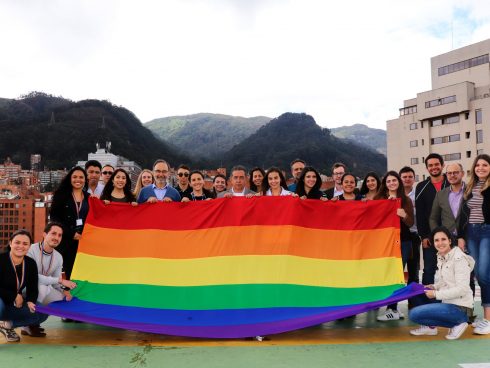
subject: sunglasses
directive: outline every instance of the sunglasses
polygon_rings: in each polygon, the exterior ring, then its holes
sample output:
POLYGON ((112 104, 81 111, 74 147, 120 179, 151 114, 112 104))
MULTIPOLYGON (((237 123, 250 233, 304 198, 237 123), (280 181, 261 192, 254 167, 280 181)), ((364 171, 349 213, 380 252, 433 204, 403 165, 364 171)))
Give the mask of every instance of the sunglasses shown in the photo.
POLYGON ((114 173, 111 171, 103 171, 102 174, 105 175, 111 175, 114 173))
POLYGON ((185 172, 187 173, 180 173, 176 174, 180 177, 184 177, 182 176, 186 177, 189 177, 189 173, 185 172))

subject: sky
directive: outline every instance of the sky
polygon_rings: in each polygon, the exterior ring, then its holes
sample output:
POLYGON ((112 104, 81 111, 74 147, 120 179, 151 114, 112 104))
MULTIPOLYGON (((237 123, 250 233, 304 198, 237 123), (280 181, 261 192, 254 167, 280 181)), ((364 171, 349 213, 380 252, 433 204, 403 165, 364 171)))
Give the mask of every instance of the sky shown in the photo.
POLYGON ((330 128, 359 123, 385 130, 387 120, 398 117, 403 101, 431 88, 430 58, 490 37, 490 2, 486 0, 343 1, 339 2, 304 0, 208 0, 110 1, 0 0, 0 7, 0 98, 15 98, 33 91, 40 91, 74 100, 103 99, 131 110, 143 123, 160 117, 207 112, 249 117, 262 115, 274 118, 285 112, 304 112, 313 116, 319 125, 330 128))

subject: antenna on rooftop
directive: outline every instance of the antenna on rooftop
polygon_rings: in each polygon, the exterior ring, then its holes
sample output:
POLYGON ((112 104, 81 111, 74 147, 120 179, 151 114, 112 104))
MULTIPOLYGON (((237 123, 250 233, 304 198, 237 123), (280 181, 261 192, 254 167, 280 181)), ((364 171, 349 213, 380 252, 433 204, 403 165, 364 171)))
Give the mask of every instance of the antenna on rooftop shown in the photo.
POLYGON ((54 111, 52 111, 49 123, 47 124, 50 126, 51 126, 55 124, 55 118, 54 111))

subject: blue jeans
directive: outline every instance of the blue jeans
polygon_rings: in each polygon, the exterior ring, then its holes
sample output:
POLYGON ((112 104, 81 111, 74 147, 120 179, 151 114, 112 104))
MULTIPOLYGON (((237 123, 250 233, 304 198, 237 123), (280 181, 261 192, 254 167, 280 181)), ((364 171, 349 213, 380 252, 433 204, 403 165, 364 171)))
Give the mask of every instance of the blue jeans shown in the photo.
MULTIPOLYGON (((402 263, 403 271, 407 262, 410 257, 412 250, 412 242, 411 240, 407 240, 405 241, 401 241, 401 249, 402 263)), ((387 306, 387 308, 394 310, 397 310, 397 303, 395 303, 387 306)))
POLYGON ((13 327, 14 328, 23 326, 36 325, 40 324, 45 321, 49 315, 38 313, 39 312, 31 313, 26 303, 20 308, 18 308, 13 305, 5 305, 4 301, 0 297, 0 320, 12 321, 13 327))
POLYGON ((432 303, 430 304, 423 305, 413 308, 409 313, 409 319, 418 324, 428 326, 439 326, 449 328, 451 328, 464 322, 468 322, 468 318, 467 313, 457 306, 453 304, 439 303, 432 303))
POLYGON ((481 289, 481 298, 483 307, 490 307, 490 224, 468 224, 467 240, 468 244, 467 245, 469 252, 476 262, 474 272, 481 289))
POLYGON ((427 248, 422 248, 423 253, 424 269, 423 268, 422 283, 423 285, 427 285, 434 284, 434 280, 437 267, 437 252, 433 245, 431 245, 427 248))

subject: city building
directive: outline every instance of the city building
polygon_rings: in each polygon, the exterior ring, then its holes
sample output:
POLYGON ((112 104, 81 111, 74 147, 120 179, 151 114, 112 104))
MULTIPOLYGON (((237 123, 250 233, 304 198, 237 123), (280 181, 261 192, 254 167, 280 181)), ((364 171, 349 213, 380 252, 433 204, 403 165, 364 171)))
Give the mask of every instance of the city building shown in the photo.
POLYGON ((121 168, 125 170, 129 174, 132 184, 133 189, 140 173, 142 169, 138 164, 125 158, 121 156, 116 155, 110 152, 111 146, 111 142, 106 142, 105 148, 101 148, 98 142, 97 144, 95 153, 89 153, 87 161, 78 161, 77 165, 83 167, 88 160, 96 160, 100 162, 103 166, 108 164, 113 166, 115 168, 121 168))
POLYGON ((30 158, 31 170, 37 172, 41 171, 42 169, 42 158, 40 154, 31 154, 30 158))
POLYGON ((459 162, 468 171, 474 159, 480 153, 490 153, 490 66, 489 62, 490 46, 490 39, 435 56, 431 60, 431 90, 418 93, 416 97, 404 101, 403 107, 399 109, 399 118, 387 121, 387 149, 388 169, 398 170, 407 165, 415 169, 417 181, 423 180, 428 176, 423 159, 430 153, 440 153, 446 162, 459 162))
POLYGON ((47 203, 34 199, 26 199, 12 198, 12 194, 3 193, 0 197, 0 253, 4 252, 7 248, 10 235, 18 229, 26 229, 32 234, 35 241, 39 241, 42 237, 43 230, 47 222, 48 215, 47 203))

